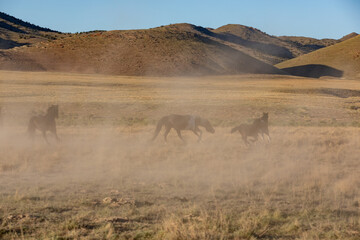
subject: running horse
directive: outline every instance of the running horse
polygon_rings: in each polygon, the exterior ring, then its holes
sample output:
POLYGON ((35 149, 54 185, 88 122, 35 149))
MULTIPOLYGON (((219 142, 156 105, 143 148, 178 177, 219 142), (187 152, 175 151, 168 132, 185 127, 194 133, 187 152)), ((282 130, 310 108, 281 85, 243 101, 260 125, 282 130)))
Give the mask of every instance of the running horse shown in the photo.
POLYGON ((258 125, 259 127, 259 133, 261 134, 263 141, 264 139, 264 133, 267 137, 268 142, 272 141, 271 140, 271 138, 269 134, 268 123, 268 117, 269 119, 268 113, 263 112, 263 113, 262 117, 255 119, 253 122, 254 125, 258 125))
POLYGON ((30 120, 28 126, 28 132, 30 137, 33 138, 35 134, 36 129, 40 130, 41 131, 43 136, 47 143, 49 143, 48 138, 47 140, 46 132, 49 131, 54 135, 57 141, 59 141, 59 137, 57 136, 56 125, 55 119, 58 118, 58 105, 52 105, 47 109, 47 113, 45 115, 33 116, 30 120))
POLYGON ((268 141, 270 143, 270 139, 268 127, 268 113, 263 113, 263 116, 254 120, 252 124, 242 124, 238 126, 231 129, 231 133, 233 133, 237 131, 239 131, 242 136, 243 140, 244 141, 246 145, 250 144, 247 138, 252 136, 252 142, 254 142, 258 140, 258 136, 260 133, 262 137, 264 140, 264 134, 267 135, 268 141))
POLYGON ((191 131, 198 136, 198 142, 200 142, 202 137, 202 132, 199 128, 199 126, 204 127, 208 132, 212 133, 216 132, 208 120, 197 116, 187 115, 182 115, 173 114, 162 117, 159 121, 158 120, 157 126, 152 139, 153 141, 157 137, 162 128, 162 126, 165 126, 165 131, 164 138, 166 143, 167 139, 167 136, 172 128, 176 129, 177 134, 182 141, 185 142, 181 134, 182 129, 183 130, 189 130, 191 131))

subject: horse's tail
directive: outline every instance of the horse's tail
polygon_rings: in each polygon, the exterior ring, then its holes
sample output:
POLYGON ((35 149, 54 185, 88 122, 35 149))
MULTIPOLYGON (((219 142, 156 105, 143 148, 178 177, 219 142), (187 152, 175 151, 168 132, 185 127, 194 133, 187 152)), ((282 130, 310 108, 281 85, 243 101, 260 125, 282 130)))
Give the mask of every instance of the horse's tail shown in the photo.
POLYGON ((33 137, 35 132, 36 128, 34 121, 34 120, 32 117, 29 122, 27 131, 29 136, 32 137, 33 137))
POLYGON ((153 141, 158 135, 161 130, 162 126, 165 124, 168 119, 166 115, 165 117, 163 117, 158 121, 153 137, 151 140, 153 141))
POLYGON ((241 129, 241 125, 236 127, 235 127, 231 129, 231 133, 233 133, 240 130, 241 129))

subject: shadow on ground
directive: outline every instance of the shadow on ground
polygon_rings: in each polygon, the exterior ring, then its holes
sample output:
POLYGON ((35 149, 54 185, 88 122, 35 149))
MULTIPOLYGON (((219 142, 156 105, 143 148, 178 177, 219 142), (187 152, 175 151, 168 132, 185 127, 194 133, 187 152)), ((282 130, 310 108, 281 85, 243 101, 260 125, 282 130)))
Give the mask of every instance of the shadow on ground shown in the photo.
POLYGON ((343 75, 343 71, 324 65, 316 64, 311 64, 307 65, 304 65, 286 68, 283 68, 282 70, 292 75, 299 76, 308 77, 319 78, 323 76, 340 77, 344 76, 343 75))

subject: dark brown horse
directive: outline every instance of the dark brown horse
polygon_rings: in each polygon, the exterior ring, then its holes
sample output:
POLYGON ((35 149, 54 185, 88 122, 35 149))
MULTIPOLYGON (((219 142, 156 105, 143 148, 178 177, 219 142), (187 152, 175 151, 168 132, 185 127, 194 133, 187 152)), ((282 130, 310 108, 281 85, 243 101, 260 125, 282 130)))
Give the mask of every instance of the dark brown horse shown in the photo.
POLYGON ((260 132, 259 126, 256 124, 242 124, 232 129, 231 132, 232 133, 239 131, 242 137, 242 138, 246 145, 250 144, 248 140, 248 137, 253 137, 252 142, 254 142, 258 140, 258 136, 260 132))
POLYGON ((270 139, 268 127, 268 113, 263 113, 263 117, 255 119, 252 124, 242 124, 232 129, 231 132, 232 133, 239 131, 244 141, 248 146, 249 142, 247 139, 249 137, 253 137, 252 142, 254 142, 258 140, 258 135, 261 134, 263 139, 264 138, 263 136, 265 133, 268 137, 268 141, 270 141, 270 139))
POLYGON ((28 131, 29 135, 33 138, 35 134, 36 129, 40 130, 41 131, 43 136, 47 143, 49 143, 47 138, 46 136, 46 132, 49 131, 54 135, 58 142, 60 140, 59 139, 57 135, 55 118, 58 118, 58 105, 53 105, 47 109, 47 111, 46 115, 41 116, 35 116, 30 119, 28 126, 28 131))
POLYGON ((202 132, 199 128, 199 126, 201 126, 205 128, 208 132, 213 133, 215 132, 215 130, 207 119, 201 118, 197 116, 187 115, 182 115, 170 114, 172 115, 165 116, 160 119, 158 123, 152 139, 153 140, 156 138, 160 131, 163 125, 164 126, 166 130, 164 136, 165 141, 167 141, 167 136, 173 127, 176 131, 180 139, 185 142, 181 135, 181 130, 189 130, 196 134, 198 137, 198 141, 201 141, 202 136, 202 132))
POLYGON ((264 112, 262 117, 258 118, 253 121, 253 124, 258 125, 260 129, 260 133, 262 137, 263 140, 264 138, 264 133, 265 135, 266 133, 268 142, 270 142, 271 139, 269 134, 268 125, 268 113, 266 113, 264 112))

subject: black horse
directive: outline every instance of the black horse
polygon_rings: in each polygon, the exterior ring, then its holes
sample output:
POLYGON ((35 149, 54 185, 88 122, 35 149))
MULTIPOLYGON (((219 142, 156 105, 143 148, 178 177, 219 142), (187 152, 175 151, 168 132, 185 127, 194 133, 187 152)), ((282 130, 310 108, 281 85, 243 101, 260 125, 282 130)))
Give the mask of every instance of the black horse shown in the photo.
POLYGON ((249 142, 246 138, 251 137, 253 138, 252 142, 254 142, 258 140, 258 135, 261 134, 263 139, 264 139, 264 134, 266 134, 270 143, 270 139, 268 127, 268 113, 263 113, 263 116, 254 120, 252 124, 242 124, 232 129, 231 132, 232 133, 239 131, 244 141, 248 146, 249 142))
POLYGON ((49 131, 54 135, 58 142, 60 140, 59 139, 57 135, 55 118, 58 118, 58 105, 53 105, 47 109, 47 111, 46 115, 41 116, 35 116, 30 119, 28 126, 28 131, 29 135, 33 138, 35 134, 36 129, 40 130, 41 131, 43 136, 47 143, 49 143, 47 138, 46 136, 46 132, 49 131))
POLYGON ((164 126, 165 124, 165 129, 166 129, 164 137, 165 141, 167 141, 167 136, 172 128, 176 130, 178 135, 181 140, 185 142, 181 135, 181 130, 189 130, 195 133, 198 137, 198 141, 201 141, 202 136, 202 132, 199 128, 199 126, 201 126, 205 128, 208 132, 212 133, 216 132, 208 120, 197 116, 187 115, 182 115, 170 114, 172 115, 165 116, 160 119, 157 125, 154 135, 152 139, 153 140, 156 138, 160 131, 163 125, 164 126))

